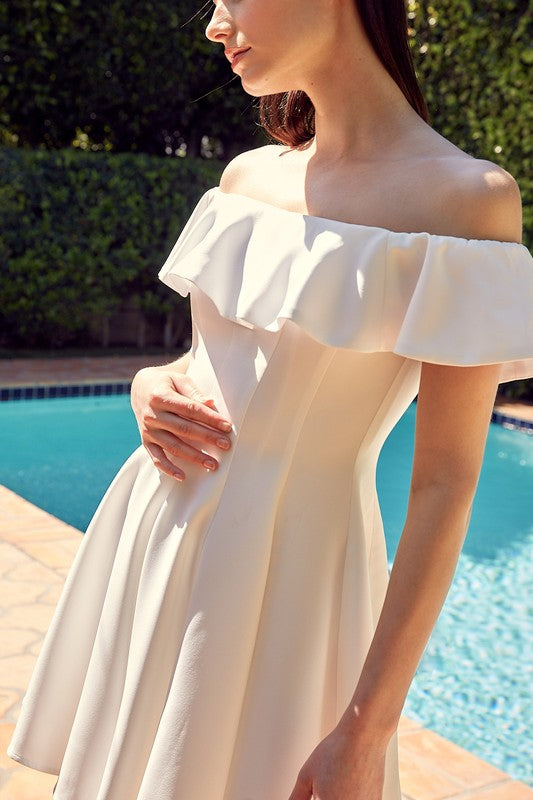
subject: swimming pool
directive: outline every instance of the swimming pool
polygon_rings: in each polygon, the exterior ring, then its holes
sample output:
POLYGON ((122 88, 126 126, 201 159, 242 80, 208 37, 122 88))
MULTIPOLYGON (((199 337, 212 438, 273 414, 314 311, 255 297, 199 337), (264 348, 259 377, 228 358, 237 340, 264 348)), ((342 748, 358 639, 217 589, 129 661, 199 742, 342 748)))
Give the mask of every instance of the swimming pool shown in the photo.
MULTIPOLYGON (((533 712, 527 668, 531 663, 530 563, 533 552, 532 488, 533 484, 533 437, 492 425, 485 460, 470 528, 452 589, 408 696, 405 713, 522 780, 533 783, 528 726, 533 712)), ((115 396, 8 402, 0 404, 0 482, 78 528, 84 529, 115 471, 139 441, 128 396, 115 396)), ((410 408, 386 442, 378 469, 378 485, 390 556, 395 552, 405 513, 412 446, 414 408, 410 408)))

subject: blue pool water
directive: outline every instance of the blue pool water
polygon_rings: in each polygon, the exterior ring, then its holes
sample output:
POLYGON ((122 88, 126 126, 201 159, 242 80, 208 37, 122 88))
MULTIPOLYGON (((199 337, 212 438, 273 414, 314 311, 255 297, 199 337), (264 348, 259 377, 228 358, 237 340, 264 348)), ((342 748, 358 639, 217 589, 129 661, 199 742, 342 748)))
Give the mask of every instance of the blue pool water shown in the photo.
MULTIPOLYGON (((491 425, 485 460, 469 531, 453 585, 410 692, 405 709, 407 714, 518 778, 533 783, 529 722, 533 717, 531 693, 531 588, 530 567, 533 554, 533 437, 491 425)), ((140 441, 127 396, 11 402, 0 404, 0 482, 76 527, 84 529, 106 487, 121 463, 140 441)), ((408 490, 415 407, 411 407, 392 433, 385 446, 378 467, 378 486, 391 560, 401 532, 408 490)))

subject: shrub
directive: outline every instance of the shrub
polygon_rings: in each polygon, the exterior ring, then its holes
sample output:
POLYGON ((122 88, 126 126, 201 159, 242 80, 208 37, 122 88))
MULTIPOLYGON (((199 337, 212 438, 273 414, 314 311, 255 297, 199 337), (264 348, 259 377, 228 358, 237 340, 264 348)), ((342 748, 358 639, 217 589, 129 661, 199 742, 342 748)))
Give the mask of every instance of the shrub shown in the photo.
POLYGON ((524 215, 524 240, 531 247, 533 243, 533 178, 531 122, 533 108, 530 77, 533 54, 531 43, 531 13, 527 0, 413 0, 407 0, 412 50, 416 68, 435 128, 459 147, 474 156, 496 162, 517 178, 522 192, 524 215))
MULTIPOLYGON (((516 177, 521 189, 523 204, 524 242, 531 248, 533 244, 533 170, 530 128, 533 108, 530 77, 533 54, 530 31, 531 11, 527 0, 407 0, 411 45, 416 68, 435 128, 459 147, 474 156, 498 163, 516 177)), ((503 384, 500 388, 502 397, 531 401, 533 397, 533 380, 503 384)))
POLYGON ((253 102, 242 91, 238 81, 232 81, 232 72, 220 46, 215 48, 204 36, 205 14, 212 10, 196 0, 180 0, 174 3, 163 0, 110 0, 104 3, 49 0, 0 0, 0 45, 2 68, 0 72, 0 129, 4 127, 6 141, 15 136, 18 145, 59 149, 77 142, 77 146, 165 155, 186 145, 188 155, 199 155, 204 137, 216 137, 228 158, 231 153, 257 141, 251 115, 245 112, 253 102))
POLYGON ((205 189, 219 182, 221 166, 210 161, 187 159, 169 159, 133 154, 88 154, 72 150, 50 152, 0 149, 0 170, 3 179, 0 188, 0 269, 2 277, 0 293, 0 337, 6 345, 55 346, 79 340, 94 321, 106 319, 126 298, 135 299, 146 313, 164 315, 177 307, 176 297, 157 280, 156 274, 192 207, 205 189))

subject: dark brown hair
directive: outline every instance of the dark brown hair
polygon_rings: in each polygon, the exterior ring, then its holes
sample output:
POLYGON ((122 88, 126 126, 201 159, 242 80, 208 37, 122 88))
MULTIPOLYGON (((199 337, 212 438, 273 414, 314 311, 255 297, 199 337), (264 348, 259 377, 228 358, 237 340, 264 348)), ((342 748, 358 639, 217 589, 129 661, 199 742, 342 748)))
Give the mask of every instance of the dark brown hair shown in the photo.
MULTIPOLYGON (((354 0, 356 4, 364 29, 372 46, 382 63, 417 113, 427 122, 429 118, 428 110, 417 80, 408 41, 408 33, 406 12, 404 0, 354 0)), ((294 147, 304 144, 313 138, 315 131, 314 122, 315 110, 311 101, 304 91, 299 90, 260 97, 260 116, 261 124, 272 137, 284 144, 294 147)))

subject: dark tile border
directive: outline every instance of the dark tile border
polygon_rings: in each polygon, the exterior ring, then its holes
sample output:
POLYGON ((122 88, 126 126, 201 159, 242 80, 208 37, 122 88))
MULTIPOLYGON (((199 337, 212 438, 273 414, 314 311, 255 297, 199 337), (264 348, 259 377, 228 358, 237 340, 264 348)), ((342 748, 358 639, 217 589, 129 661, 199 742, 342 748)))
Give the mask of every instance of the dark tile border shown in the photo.
POLYGON ((55 385, 10 387, 0 388, 0 402, 22 400, 45 399, 80 397, 107 396, 130 394, 131 381, 119 381, 121 382, 101 383, 63 384, 55 385))
MULTIPOLYGON (((36 386, 13 386, 0 388, 0 402, 22 400, 104 396, 129 394, 131 386, 131 381, 119 381, 119 382, 67 384, 36 386)), ((533 421, 525 421, 494 410, 491 421, 506 428, 521 431, 533 436, 533 421)))
POLYGON ((533 436, 533 421, 520 420, 520 419, 513 417, 495 410, 492 414, 491 421, 508 429, 517 430, 533 436))

